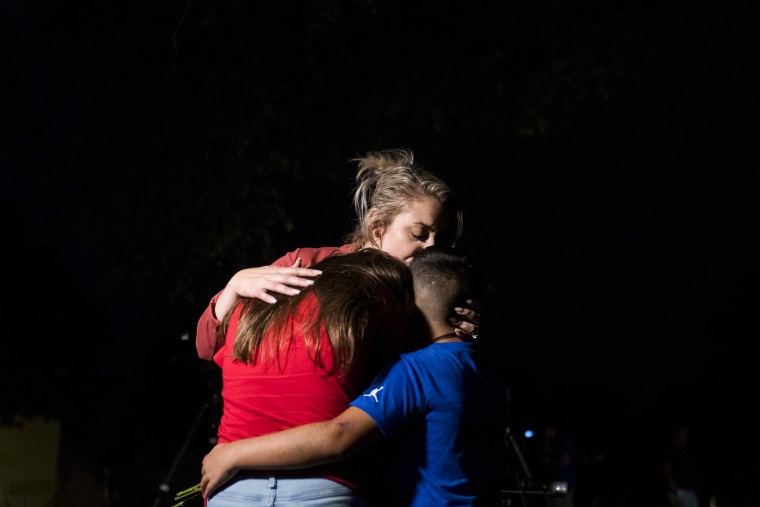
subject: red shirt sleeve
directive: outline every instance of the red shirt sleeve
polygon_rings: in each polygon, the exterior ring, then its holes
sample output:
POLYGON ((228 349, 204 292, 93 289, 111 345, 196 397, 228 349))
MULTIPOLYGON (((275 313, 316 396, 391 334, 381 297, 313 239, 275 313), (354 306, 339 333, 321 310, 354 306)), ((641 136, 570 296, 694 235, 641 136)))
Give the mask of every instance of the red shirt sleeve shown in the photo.
POLYGON ((215 317, 214 310, 216 301, 221 291, 211 299, 209 304, 205 309, 200 318, 197 325, 196 336, 196 348, 199 358, 205 360, 212 360, 216 347, 216 342, 217 330, 221 324, 220 320, 215 317))

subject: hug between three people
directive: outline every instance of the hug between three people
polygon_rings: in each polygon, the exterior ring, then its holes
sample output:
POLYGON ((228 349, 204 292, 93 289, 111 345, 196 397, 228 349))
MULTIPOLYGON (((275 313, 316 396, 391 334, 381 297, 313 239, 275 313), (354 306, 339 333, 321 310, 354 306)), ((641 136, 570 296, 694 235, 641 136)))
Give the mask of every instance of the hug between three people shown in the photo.
POLYGON ((197 344, 199 357, 211 357, 222 367, 224 408, 217 446, 204 458, 201 484, 209 506, 251 505, 498 505, 500 463, 493 447, 501 445, 506 424, 506 389, 498 372, 482 356, 470 336, 477 328, 477 273, 467 258, 445 248, 428 248, 438 243, 453 246, 461 233, 462 213, 447 185, 415 164, 410 151, 392 150, 357 159, 359 170, 354 200, 360 220, 345 246, 293 251, 273 266, 240 271, 215 298, 199 321, 197 344), (208 333, 218 327, 220 339, 210 342, 208 333), (271 292, 289 296, 274 298, 271 292))
MULTIPOLYGON (((286 254, 268 266, 243 269, 234 274, 223 289, 213 297, 198 321, 196 333, 196 348, 200 358, 211 361, 217 348, 217 336, 221 323, 220 319, 243 298, 255 298, 274 304, 277 295, 291 296, 313 283, 313 279, 320 274, 318 270, 310 269, 311 265, 333 254, 375 248, 385 252, 409 265, 416 253, 432 245, 455 246, 462 233, 463 215, 458 200, 447 184, 439 178, 416 163, 412 152, 407 150, 387 150, 369 153, 352 161, 358 165, 353 200, 354 210, 357 218, 352 232, 348 234, 343 245, 335 246, 299 248, 286 254)), ((480 318, 475 302, 468 302, 468 306, 457 307, 457 316, 453 322, 461 336, 476 335, 480 318)))

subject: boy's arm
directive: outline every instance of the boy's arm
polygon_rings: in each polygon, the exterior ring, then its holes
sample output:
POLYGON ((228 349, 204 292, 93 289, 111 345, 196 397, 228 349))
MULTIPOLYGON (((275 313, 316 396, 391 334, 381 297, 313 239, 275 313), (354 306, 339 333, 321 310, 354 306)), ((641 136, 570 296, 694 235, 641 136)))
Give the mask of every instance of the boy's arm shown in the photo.
POLYGON ((215 490, 233 477, 238 470, 245 469, 298 469, 340 461, 351 456, 382 435, 374 420, 362 410, 354 407, 348 407, 343 413, 328 421, 313 423, 265 435, 217 445, 203 458, 202 469, 201 489, 205 498, 209 498, 215 490))

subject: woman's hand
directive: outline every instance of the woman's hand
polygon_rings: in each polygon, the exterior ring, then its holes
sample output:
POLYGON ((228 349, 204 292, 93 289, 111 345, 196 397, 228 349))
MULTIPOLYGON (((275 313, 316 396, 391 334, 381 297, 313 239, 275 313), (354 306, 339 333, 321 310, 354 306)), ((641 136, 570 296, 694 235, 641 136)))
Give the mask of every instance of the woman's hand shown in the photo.
POLYGON ((467 300, 467 307, 457 307, 454 309, 458 316, 450 317, 450 322, 457 328, 456 332, 459 337, 467 339, 477 339, 479 332, 480 316, 478 303, 472 300, 467 300))
POLYGON ((298 294, 301 288, 314 284, 313 277, 320 275, 321 271, 313 269, 300 267, 301 260, 299 258, 292 267, 264 266, 244 269, 238 272, 233 276, 217 299, 214 311, 218 319, 222 319, 229 309, 235 305, 240 297, 255 298, 271 304, 275 303, 276 299, 272 293, 290 296, 298 294))

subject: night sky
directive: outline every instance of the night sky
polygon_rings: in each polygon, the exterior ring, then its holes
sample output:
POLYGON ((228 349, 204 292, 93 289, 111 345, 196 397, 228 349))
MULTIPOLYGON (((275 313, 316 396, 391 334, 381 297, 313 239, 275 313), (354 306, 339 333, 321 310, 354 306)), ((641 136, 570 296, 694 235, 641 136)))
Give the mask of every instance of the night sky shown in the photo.
POLYGON ((220 407, 201 410, 218 389, 217 371, 194 356, 194 326, 208 300, 238 268, 264 264, 295 247, 338 244, 350 225, 351 158, 372 149, 411 148, 421 164, 448 181, 465 205, 464 248, 488 274, 482 330, 510 385, 517 433, 552 417, 576 437, 583 454, 588 497, 645 499, 655 487, 657 459, 670 426, 679 420, 691 424, 710 492, 739 501, 741 489, 759 481, 756 415, 758 239, 758 66, 757 8, 724 7, 708 12, 681 9, 675 2, 598 2, 578 8, 565 2, 440 4, 436 2, 325 2, 304 7, 183 2, 91 7, 8 1, 0 11, 4 80, 0 200, 6 221, 3 381, 4 421, 18 414, 42 414, 63 420, 62 463, 86 462, 96 475, 108 468, 122 504, 151 502, 184 443, 189 446, 170 483, 178 488, 192 485, 220 407))

